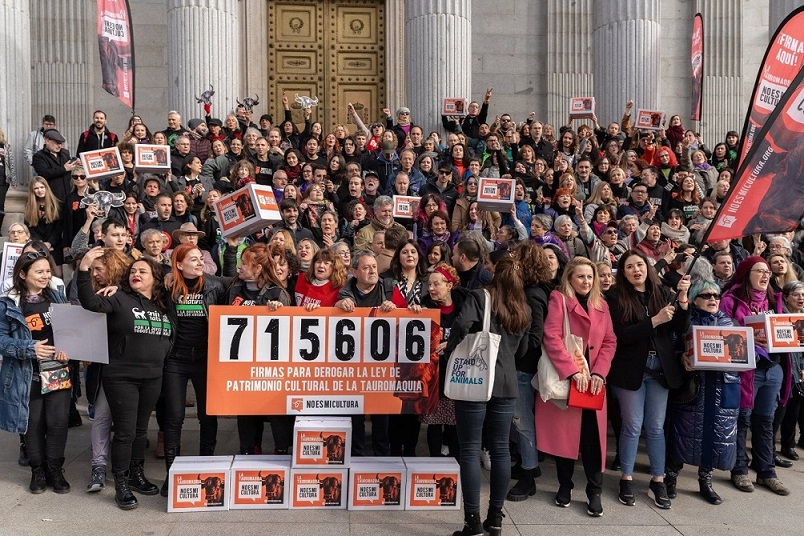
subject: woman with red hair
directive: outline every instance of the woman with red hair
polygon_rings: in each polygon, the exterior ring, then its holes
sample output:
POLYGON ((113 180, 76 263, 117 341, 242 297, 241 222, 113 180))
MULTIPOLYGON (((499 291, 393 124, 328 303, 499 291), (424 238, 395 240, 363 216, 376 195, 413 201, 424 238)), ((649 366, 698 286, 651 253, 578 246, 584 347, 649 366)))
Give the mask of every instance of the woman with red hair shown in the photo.
POLYGON ((666 182, 670 182, 672 176, 675 172, 679 164, 676 155, 670 147, 660 146, 655 152, 651 161, 651 165, 658 169, 660 174, 665 178, 666 182))
MULTIPOLYGON (((207 396, 207 345, 209 334, 209 306, 226 304, 226 290, 220 279, 204 272, 203 252, 193 243, 184 243, 175 248, 171 256, 172 284, 168 302, 172 323, 175 327, 176 341, 165 361, 162 379, 162 388, 165 410, 164 435, 166 469, 168 473, 175 458, 181 454, 181 435, 185 414, 187 383, 191 380, 196 394, 200 434, 199 455, 210 456, 214 454, 217 434, 217 418, 207 414, 206 406, 207 396)), ((168 491, 168 477, 159 492, 166 498, 168 491)))

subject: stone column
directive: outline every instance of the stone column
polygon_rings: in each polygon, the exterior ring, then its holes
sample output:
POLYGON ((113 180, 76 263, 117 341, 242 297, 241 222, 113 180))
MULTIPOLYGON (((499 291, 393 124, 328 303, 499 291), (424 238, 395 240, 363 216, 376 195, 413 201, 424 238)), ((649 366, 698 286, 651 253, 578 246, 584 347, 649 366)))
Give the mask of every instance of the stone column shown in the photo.
POLYGON ((23 156, 23 146, 29 131, 33 129, 31 121, 31 101, 30 97, 31 81, 30 63, 31 59, 30 42, 30 13, 28 0, 0 0, 0 27, 16 29, 12 31, 0 31, 0 65, 5 66, 0 71, 0 102, 5 103, 0 109, 0 126, 16 157, 14 162, 18 178, 21 183, 28 175, 28 165, 23 156))
MULTIPOLYGON (((0 101, 7 104, 0 107, 0 126, 5 134, 7 143, 11 145, 15 156, 14 161, 17 179, 20 184, 25 184, 30 174, 30 168, 23 154, 23 146, 29 131, 33 129, 31 121, 31 78, 30 21, 29 0, 0 0, 0 27, 14 29, 14 31, 0 31, 0 64, 5 66, 0 72, 0 101)), ((8 191, 4 208, 6 212, 2 232, 3 236, 7 236, 7 229, 9 225, 22 220, 22 213, 27 196, 23 187, 8 191)))
MULTIPOLYGON (((39 126, 43 115, 50 114, 56 118, 57 127, 67 140, 71 153, 75 152, 80 134, 91 125, 94 106, 94 62, 99 62, 96 32, 96 3, 83 0, 38 0, 31 2, 31 30, 30 34, 31 54, 29 69, 31 73, 31 118, 29 130, 39 126)), ((22 77, 26 76, 21 71, 13 74, 22 77)), ((21 36, 25 34, 15 32, 14 36, 21 36)))
POLYGON ((804 0, 772 0, 769 4, 769 38, 770 38, 785 18, 792 12, 799 7, 804 6, 804 0))
MULTIPOLYGON (((240 72, 241 55, 237 0, 168 0, 168 70, 170 74, 169 89, 169 108, 180 112, 184 127, 191 118, 204 116, 202 105, 196 102, 196 97, 209 88, 211 82, 214 86, 215 94, 212 98, 213 116, 223 119, 228 111, 234 108, 236 99, 246 97, 237 93, 241 87, 240 72)), ((261 99, 269 97, 260 95, 261 99)))
POLYGON ((726 132, 732 130, 741 132, 746 112, 746 107, 768 39, 762 39, 756 50, 760 53, 756 67, 744 69, 746 62, 746 46, 744 41, 750 37, 745 35, 743 29, 746 22, 743 15, 743 3, 729 0, 699 0, 698 5, 704 24, 704 73, 702 93, 702 119, 700 130, 708 146, 713 147, 716 143, 725 139, 726 132))
MULTIPOLYGON (((567 123, 568 116, 569 99, 575 97, 595 96, 594 76, 592 66, 592 26, 593 0, 547 0, 547 24, 548 30, 547 49, 547 91, 548 109, 547 120, 557 128, 567 123)), ((579 122, 575 122, 573 127, 577 130, 579 122)))
POLYGON ((658 0, 595 0, 594 5, 594 64, 596 111, 601 127, 612 121, 619 121, 626 101, 632 98, 635 102, 635 108, 659 109, 658 90, 660 79, 660 9, 658 0))
POLYGON ((386 22, 385 51, 385 73, 386 85, 385 106, 395 111, 397 107, 407 104, 405 67, 406 69, 405 30, 405 3, 393 0, 385 0, 385 18, 386 22))
POLYGON ((471 0, 407 0, 405 6, 406 74, 407 82, 407 105, 411 110, 411 118, 413 122, 422 126, 425 133, 431 130, 441 130, 440 112, 443 99, 450 97, 461 97, 471 100, 483 97, 471 94, 472 66, 472 33, 471 0))

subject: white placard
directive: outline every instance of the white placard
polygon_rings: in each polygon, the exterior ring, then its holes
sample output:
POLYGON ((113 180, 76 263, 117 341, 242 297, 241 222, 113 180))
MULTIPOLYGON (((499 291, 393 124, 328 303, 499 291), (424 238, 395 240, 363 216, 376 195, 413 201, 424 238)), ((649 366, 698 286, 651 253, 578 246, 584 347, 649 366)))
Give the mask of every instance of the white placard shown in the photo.
POLYGON ((53 304, 52 309, 52 324, 54 336, 54 341, 57 351, 64 351, 70 359, 109 364, 106 314, 88 311, 81 307, 68 304, 53 304))
POLYGON ((19 244, 8 242, 3 244, 2 263, 2 280, 4 281, 12 277, 13 268, 17 260, 22 253, 25 244, 19 244))

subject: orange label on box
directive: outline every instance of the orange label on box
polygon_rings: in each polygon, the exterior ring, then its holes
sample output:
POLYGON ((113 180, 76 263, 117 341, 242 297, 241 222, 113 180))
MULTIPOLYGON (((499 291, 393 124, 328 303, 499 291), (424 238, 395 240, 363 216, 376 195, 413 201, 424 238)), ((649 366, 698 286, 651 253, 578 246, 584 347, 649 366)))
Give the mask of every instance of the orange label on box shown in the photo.
POLYGON ((408 498, 408 504, 412 507, 431 507, 436 506, 449 507, 453 507, 457 506, 458 485, 458 473, 432 473, 418 472, 410 474, 410 494, 408 498))
POLYGON ((342 472, 292 473, 293 487, 291 499, 291 508, 332 507, 343 507, 345 498, 343 492, 345 470, 342 472))
POLYGON ((137 144, 135 146, 135 167, 139 168, 170 169, 170 161, 169 146, 137 144))
POLYGON ((90 180, 93 179, 121 173, 124 171, 119 151, 116 147, 112 147, 93 151, 83 152, 80 156, 83 168, 90 180))
POLYGON ((178 510, 185 508, 197 508, 201 507, 212 508, 225 508, 225 488, 227 472, 212 472, 210 473, 177 473, 173 475, 173 486, 172 507, 178 510))
POLYGON ((479 186, 478 199, 485 201, 497 201, 512 202, 514 198, 513 194, 514 190, 515 181, 507 179, 481 178, 479 186))
POLYGON ((347 435, 345 431, 318 431, 298 430, 296 434, 297 447, 295 451, 294 465, 320 465, 324 464, 343 465, 344 461, 347 435))
POLYGON ((359 507, 397 506, 401 504, 403 474, 399 472, 361 472, 353 468, 350 474, 352 482, 353 495, 351 499, 352 505, 359 507))
POLYGON ((635 127, 642 130, 660 130, 663 126, 665 116, 665 112, 654 110, 638 110, 636 116, 635 127))
POLYGON ((409 219, 413 218, 419 206, 421 199, 420 197, 412 196, 399 196, 395 195, 393 198, 393 205, 392 214, 394 218, 405 218, 409 219))
POLYGON ((804 347, 804 315, 769 315, 768 320, 769 328, 768 332, 770 345, 777 349, 781 349, 785 348, 794 351, 798 351, 804 347))
POLYGON ((569 113, 571 117, 581 119, 588 118, 592 118, 595 111, 595 101, 594 97, 578 97, 570 99, 570 109, 569 113))
POLYGON ((233 485, 236 486, 232 504, 239 505, 268 504, 282 504, 285 500, 285 482, 288 475, 285 470, 277 469, 270 469, 265 471, 237 470, 233 472, 233 485))
POLYGON ((748 364, 749 345, 748 332, 744 329, 713 328, 697 327, 695 336, 696 342, 695 351, 698 364, 713 363, 748 364))

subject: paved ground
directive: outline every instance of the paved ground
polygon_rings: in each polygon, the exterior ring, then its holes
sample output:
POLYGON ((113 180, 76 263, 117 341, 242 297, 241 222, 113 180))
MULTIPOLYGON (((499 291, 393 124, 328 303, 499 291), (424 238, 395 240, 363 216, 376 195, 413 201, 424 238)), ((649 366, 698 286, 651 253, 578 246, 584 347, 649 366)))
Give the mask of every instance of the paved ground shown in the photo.
MULTIPOLYGON (((17 464, 18 444, 16 435, 0 433, 0 481, 6 498, 0 505, 0 535, 70 535, 93 536, 105 534, 182 535, 230 534, 239 536, 272 534, 300 536, 341 535, 401 536, 426 535, 449 535, 462 524, 462 512, 402 512, 292 511, 232 511, 213 514, 203 513, 166 514, 166 500, 160 497, 139 497, 140 507, 126 513, 115 506, 111 481, 103 492, 89 495, 84 492, 89 474, 89 441, 90 423, 85 417, 83 426, 70 429, 67 453, 66 476, 73 489, 68 495, 58 495, 49 490, 42 495, 33 495, 27 490, 31 471, 17 464)), ((710 535, 801 535, 804 524, 804 458, 791 469, 779 469, 780 476, 793 490, 789 497, 778 497, 763 488, 749 494, 738 492, 728 482, 726 473, 717 473, 715 481, 716 490, 725 498, 721 506, 711 506, 698 497, 694 470, 686 469, 679 480, 679 494, 671 510, 658 510, 647 499, 646 457, 641 453, 636 477, 637 503, 635 507, 621 506, 616 497, 618 474, 604 474, 604 517, 596 519, 586 516, 582 467, 577 467, 575 496, 570 509, 557 508, 552 501, 557 485, 554 466, 549 460, 544 463, 544 476, 537 481, 538 493, 530 499, 519 503, 506 503, 505 535, 539 536, 560 535, 710 535)), ((219 436, 219 453, 234 453, 238 445, 235 419, 221 419, 219 436)), ((189 409, 184 440, 185 452, 196 455, 198 426, 193 409, 189 409)), ((159 485, 164 477, 164 464, 150 450, 145 472, 159 485)), ((156 443, 156 425, 152 418, 151 443, 156 443)), ((271 433, 266 425, 266 441, 271 433)), ((420 448, 426 446, 423 435, 420 448)))

